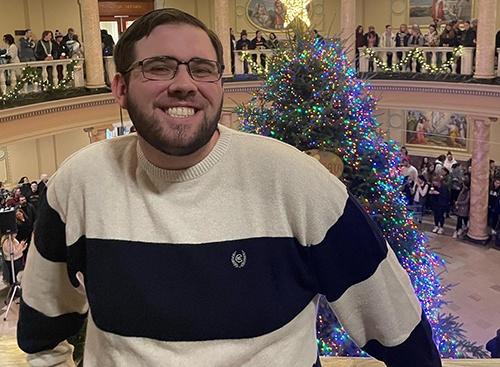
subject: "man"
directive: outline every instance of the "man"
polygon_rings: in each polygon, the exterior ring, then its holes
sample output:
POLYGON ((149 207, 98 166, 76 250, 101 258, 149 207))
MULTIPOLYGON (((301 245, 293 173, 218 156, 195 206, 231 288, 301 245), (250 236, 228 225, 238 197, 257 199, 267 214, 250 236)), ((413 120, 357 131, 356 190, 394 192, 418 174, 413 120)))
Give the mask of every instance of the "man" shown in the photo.
POLYGON ((486 349, 490 352, 491 356, 491 358, 500 358, 500 329, 498 329, 496 335, 496 337, 488 341, 486 345, 486 349))
MULTIPOLYGON (((391 25, 387 25, 386 24, 384 33, 382 33, 380 43, 381 43, 381 47, 385 47, 390 48, 396 47, 396 41, 395 36, 392 32, 392 27, 391 25)), ((387 56, 387 65, 392 68, 392 63, 393 53, 388 51, 387 56)))
POLYGON ((176 9, 162 9, 148 13, 134 22, 122 35, 115 49, 117 73, 111 86, 118 103, 127 110, 138 132, 90 146, 73 156, 50 180, 41 205, 35 240, 23 279, 23 297, 17 334, 20 345, 33 363, 71 365, 71 348, 64 340, 78 331, 88 314, 85 366, 236 366, 240 367, 295 366, 318 366, 315 324, 318 293, 324 293, 350 335, 370 353, 391 366, 441 366, 431 335, 431 330, 412 289, 409 278, 371 220, 345 187, 314 159, 276 140, 237 132, 218 124, 223 102, 221 41, 201 21, 176 9))
MULTIPOLYGON (((255 50, 263 50, 268 48, 266 40, 262 35, 262 31, 258 30, 257 29, 255 38, 251 40, 250 45, 250 49, 255 50)), ((261 55, 260 53, 260 63, 263 69, 265 69, 266 65, 266 55, 262 53, 261 55)), ((253 54, 252 57, 254 63, 257 63, 257 54, 253 54)))
POLYGON ((461 45, 465 47, 475 47, 476 45, 476 32, 472 29, 471 24, 469 21, 465 21, 464 24, 464 30, 461 35, 461 45))
POLYGON ((35 61, 36 60, 34 52, 35 46, 35 41, 32 35, 32 33, 31 29, 26 29, 24 37, 21 37, 19 41, 20 42, 19 55, 20 61, 23 62, 35 61))
POLYGON ((402 176, 407 177, 410 183, 415 184, 417 180, 418 174, 418 170, 412 165, 410 163, 407 159, 403 159, 402 162, 401 172, 402 176))
MULTIPOLYGON (((242 30, 240 34, 240 38, 236 43, 236 50, 241 50, 245 51, 251 49, 251 43, 249 39, 247 38, 247 34, 246 30, 242 30)), ((248 74, 249 70, 248 61, 244 59, 243 65, 244 63, 244 74, 248 74)))

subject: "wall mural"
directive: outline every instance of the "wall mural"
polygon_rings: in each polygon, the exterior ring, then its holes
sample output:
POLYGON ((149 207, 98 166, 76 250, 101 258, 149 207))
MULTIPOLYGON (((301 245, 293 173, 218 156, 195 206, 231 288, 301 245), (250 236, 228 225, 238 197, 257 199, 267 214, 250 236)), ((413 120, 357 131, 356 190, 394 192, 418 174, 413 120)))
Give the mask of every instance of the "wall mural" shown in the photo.
POLYGON ((285 13, 286 9, 282 1, 278 0, 250 0, 247 5, 246 13, 251 23, 260 29, 275 30, 284 30, 285 13))
POLYGON ((436 148, 442 148, 448 150, 467 151, 468 147, 468 129, 466 116, 462 114, 450 112, 445 112, 412 110, 407 112, 406 125, 406 144, 416 146, 436 148))
POLYGON ((472 0, 410 0, 409 17, 409 24, 429 25, 435 21, 439 23, 452 21, 453 20, 470 20, 472 12, 472 0))

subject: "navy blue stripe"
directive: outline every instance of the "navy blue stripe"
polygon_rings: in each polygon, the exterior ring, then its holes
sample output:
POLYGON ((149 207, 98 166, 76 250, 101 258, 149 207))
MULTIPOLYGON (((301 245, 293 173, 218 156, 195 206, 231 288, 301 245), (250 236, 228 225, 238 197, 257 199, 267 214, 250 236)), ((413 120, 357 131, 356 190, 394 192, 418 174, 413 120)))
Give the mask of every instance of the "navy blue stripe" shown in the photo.
POLYGON ((376 224, 367 214, 354 197, 350 195, 346 203, 343 214, 328 232, 323 241, 319 244, 311 247, 311 260, 314 265, 321 293, 325 295, 330 303, 336 300, 351 286, 367 279, 375 272, 381 262, 386 258, 388 249, 382 234, 376 224))
POLYGON ((19 347, 26 353, 35 353, 52 349, 67 338, 76 334, 82 327, 87 314, 82 315, 77 313, 72 313, 54 317, 49 317, 32 308, 21 299, 19 319, 17 326, 17 338, 19 347))
POLYGON ((197 245, 180 245, 141 243, 112 240, 87 239, 87 255, 86 288, 94 322, 102 330, 125 336, 145 337, 165 341, 195 341, 221 339, 233 339, 257 337, 273 331, 287 324, 304 309, 317 293, 314 277, 309 269, 307 248, 299 245, 294 239, 280 238, 258 238, 197 245), (241 264, 242 257, 237 258, 232 255, 241 255, 243 250, 246 256, 244 267, 234 267, 233 262, 241 264))
POLYGON ((40 198, 38 216, 34 233, 35 244, 38 251, 45 259, 55 262, 65 262, 67 257, 66 246, 65 225, 61 220, 59 214, 48 204, 46 194, 48 190, 44 190, 40 198))
POLYGON ((386 347, 376 340, 371 340, 362 348, 372 356, 385 362, 388 367, 440 367, 442 366, 438 351, 433 342, 431 328, 423 312, 420 323, 415 328, 410 335, 404 342, 397 346, 391 347, 386 347))

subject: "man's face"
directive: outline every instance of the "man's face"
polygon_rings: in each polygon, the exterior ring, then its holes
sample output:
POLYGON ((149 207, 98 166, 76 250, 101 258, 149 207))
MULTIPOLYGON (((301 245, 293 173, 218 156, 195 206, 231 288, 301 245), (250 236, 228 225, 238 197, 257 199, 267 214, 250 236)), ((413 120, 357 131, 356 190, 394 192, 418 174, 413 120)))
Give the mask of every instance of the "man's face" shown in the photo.
POLYGON ((391 33, 392 31, 392 27, 387 27, 386 30, 387 33, 391 33))
POLYGON ((31 187, 32 192, 36 192, 38 188, 38 187, 37 183, 33 183, 32 182, 31 187))
POLYGON ((262 35, 263 34, 259 31, 257 31, 256 34, 257 37, 261 37, 262 35))
MULTIPOLYGON (((186 65, 180 65, 174 79, 162 81, 152 81, 144 78, 140 67, 131 71, 128 85, 125 89, 123 98, 119 101, 127 109, 139 135, 150 145, 166 154, 176 156, 184 156, 195 152, 207 144, 216 130, 221 112, 223 96, 222 82, 203 82, 195 81, 191 78, 186 65)), ((216 52, 207 34, 201 29, 191 25, 183 24, 167 24, 156 27, 150 35, 138 41, 135 46, 135 61, 155 56, 170 56, 185 62, 193 58, 201 58, 211 60, 217 60, 216 52)))
POLYGON ((19 198, 19 202, 21 206, 23 206, 27 204, 27 200, 26 197, 22 196, 19 198))

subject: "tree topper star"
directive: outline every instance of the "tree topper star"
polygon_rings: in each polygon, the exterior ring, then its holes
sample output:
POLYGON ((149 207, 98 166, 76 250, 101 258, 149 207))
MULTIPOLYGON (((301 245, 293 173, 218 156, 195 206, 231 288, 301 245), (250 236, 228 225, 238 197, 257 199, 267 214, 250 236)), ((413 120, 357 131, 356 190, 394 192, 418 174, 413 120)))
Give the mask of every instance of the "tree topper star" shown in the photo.
POLYGON ((284 23, 284 27, 287 27, 291 22, 297 18, 301 19, 305 24, 309 27, 311 23, 308 14, 307 7, 311 2, 313 0, 282 0, 282 2, 285 6, 286 10, 285 20, 284 23))

